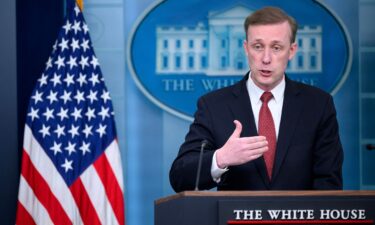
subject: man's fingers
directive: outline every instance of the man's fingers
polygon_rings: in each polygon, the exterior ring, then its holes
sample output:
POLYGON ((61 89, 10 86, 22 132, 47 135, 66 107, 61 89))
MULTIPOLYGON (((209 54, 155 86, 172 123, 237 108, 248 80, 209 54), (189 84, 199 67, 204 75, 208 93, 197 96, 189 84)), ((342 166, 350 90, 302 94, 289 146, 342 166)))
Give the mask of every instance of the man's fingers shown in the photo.
POLYGON ((268 147, 268 142, 264 140, 265 141, 261 141, 250 143, 248 143, 245 145, 243 147, 250 150, 255 149, 266 147, 268 147))
POLYGON ((247 153, 251 160, 258 158, 263 155, 267 150, 268 152, 268 147, 266 147, 268 146, 264 147, 248 151, 248 153, 247 153))
POLYGON ((239 138, 241 134, 242 130, 242 125, 238 120, 234 120, 235 128, 234 132, 232 133, 231 137, 235 138, 239 138))
POLYGON ((254 160, 262 156, 264 154, 256 154, 258 155, 253 155, 251 156, 251 160, 254 160))
POLYGON ((243 137, 240 139, 244 142, 242 143, 246 143, 250 144, 253 143, 266 141, 266 138, 263 136, 252 136, 250 137, 243 137))

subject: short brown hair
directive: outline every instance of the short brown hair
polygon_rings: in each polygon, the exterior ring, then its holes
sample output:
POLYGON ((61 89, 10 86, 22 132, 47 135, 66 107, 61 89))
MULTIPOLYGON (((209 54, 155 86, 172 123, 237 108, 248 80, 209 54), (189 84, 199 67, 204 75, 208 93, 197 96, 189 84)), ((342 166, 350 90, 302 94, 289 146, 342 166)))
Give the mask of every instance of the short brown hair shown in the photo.
POLYGON ((292 17, 290 16, 281 9, 276 7, 265 7, 261 9, 256 11, 251 14, 245 19, 244 26, 245 31, 246 35, 246 40, 247 38, 247 32, 250 25, 263 25, 276 24, 281 23, 286 21, 289 23, 291 30, 291 43, 295 42, 296 35, 298 27, 296 20, 292 17))

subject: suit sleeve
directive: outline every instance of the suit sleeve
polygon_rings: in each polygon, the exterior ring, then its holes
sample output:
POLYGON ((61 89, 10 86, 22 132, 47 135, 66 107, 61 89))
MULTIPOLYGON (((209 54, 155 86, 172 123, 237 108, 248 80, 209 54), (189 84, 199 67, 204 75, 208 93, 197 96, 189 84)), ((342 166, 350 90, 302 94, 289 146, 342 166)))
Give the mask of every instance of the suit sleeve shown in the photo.
POLYGON ((319 124, 318 131, 316 138, 315 145, 315 149, 313 155, 314 159, 313 162, 313 175, 314 179, 313 183, 314 189, 323 190, 339 190, 343 188, 342 174, 343 152, 341 142, 339 136, 339 129, 337 120, 336 116, 336 112, 333 101, 331 95, 328 100, 321 120, 319 124))
POLYGON ((211 122, 210 112, 204 97, 203 97, 198 100, 197 109, 194 121, 191 125, 189 131, 185 137, 185 141, 181 146, 178 154, 171 167, 169 175, 171 186, 177 192, 189 190, 193 190, 195 186, 201 144, 203 140, 208 140, 208 147, 204 150, 199 186, 199 190, 210 189, 216 186, 216 184, 211 175, 211 167, 213 154, 216 149, 214 142, 210 124, 211 122))

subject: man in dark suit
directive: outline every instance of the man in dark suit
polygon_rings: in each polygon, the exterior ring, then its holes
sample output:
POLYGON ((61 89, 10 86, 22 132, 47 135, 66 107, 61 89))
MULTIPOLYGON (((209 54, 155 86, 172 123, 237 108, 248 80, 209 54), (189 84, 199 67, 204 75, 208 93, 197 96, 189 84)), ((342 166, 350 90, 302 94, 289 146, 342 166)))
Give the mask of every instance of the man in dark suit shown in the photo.
POLYGON ((200 98, 194 120, 170 171, 170 182, 176 192, 194 189, 202 140, 209 142, 203 154, 201 175, 199 183, 199 189, 210 189, 215 187, 219 190, 287 190, 342 189, 342 172, 343 152, 339 136, 338 125, 332 96, 317 88, 293 81, 287 78, 285 72, 288 62, 295 55, 297 48, 295 41, 297 26, 296 21, 279 8, 265 7, 248 16, 245 21, 246 40, 244 46, 250 68, 250 72, 237 84, 210 93, 200 98))

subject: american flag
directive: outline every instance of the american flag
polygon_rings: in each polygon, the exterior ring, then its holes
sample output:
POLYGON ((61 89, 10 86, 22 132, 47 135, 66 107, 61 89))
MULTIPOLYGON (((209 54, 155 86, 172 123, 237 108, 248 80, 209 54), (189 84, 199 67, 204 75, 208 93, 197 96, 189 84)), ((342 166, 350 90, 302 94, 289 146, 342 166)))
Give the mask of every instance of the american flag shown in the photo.
POLYGON ((38 81, 30 99, 25 126, 17 214, 17 224, 124 224, 124 192, 122 169, 120 153, 116 137, 113 109, 109 93, 105 86, 98 60, 94 53, 87 25, 78 6, 74 3, 69 10, 42 75, 38 81))

